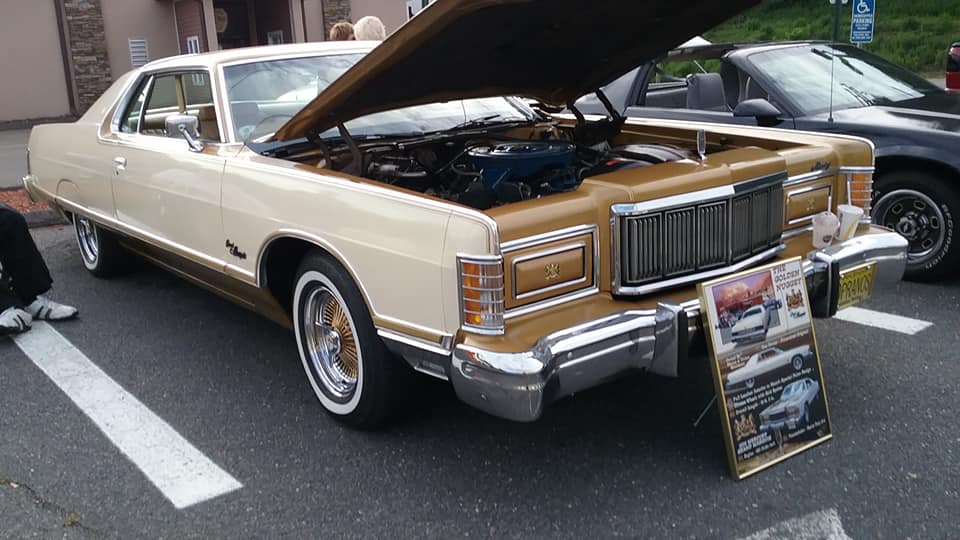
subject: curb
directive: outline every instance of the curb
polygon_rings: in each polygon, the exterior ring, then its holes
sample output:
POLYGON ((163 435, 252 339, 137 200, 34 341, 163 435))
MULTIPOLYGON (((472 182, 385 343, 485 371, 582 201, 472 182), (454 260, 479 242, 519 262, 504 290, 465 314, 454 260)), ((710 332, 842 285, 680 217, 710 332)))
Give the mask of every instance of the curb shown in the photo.
MULTIPOLYGON (((66 220, 62 219, 58 213, 49 209, 44 210, 37 210, 25 212, 21 212, 25 219, 29 228, 35 228, 56 225, 65 225, 69 223, 66 220)), ((0 187, 0 192, 10 192, 23 190, 22 186, 12 186, 8 187, 0 187)))

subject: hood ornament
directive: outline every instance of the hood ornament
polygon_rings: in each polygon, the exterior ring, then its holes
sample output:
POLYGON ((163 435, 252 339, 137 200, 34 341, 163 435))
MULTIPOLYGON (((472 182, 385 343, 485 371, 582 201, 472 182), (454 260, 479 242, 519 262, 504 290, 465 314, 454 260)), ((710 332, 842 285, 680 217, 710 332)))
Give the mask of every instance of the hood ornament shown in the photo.
POLYGON ((705 161, 706 155, 706 134, 705 129, 701 128, 697 132, 697 153, 701 162, 705 161))

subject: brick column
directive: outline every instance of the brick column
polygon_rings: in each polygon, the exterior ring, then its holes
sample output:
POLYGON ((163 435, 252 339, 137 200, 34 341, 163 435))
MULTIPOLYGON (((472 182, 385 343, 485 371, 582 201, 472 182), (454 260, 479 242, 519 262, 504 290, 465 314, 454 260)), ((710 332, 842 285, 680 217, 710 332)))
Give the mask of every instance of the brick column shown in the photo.
POLYGON ((69 59, 70 72, 76 97, 77 114, 81 116, 112 83, 112 75, 106 45, 103 16, 99 0, 61 0, 63 23, 65 27, 66 46, 69 59))
POLYGON ((350 21, 351 13, 351 5, 350 0, 322 0, 322 13, 325 29, 325 34, 323 38, 326 41, 329 37, 330 30, 335 23, 342 21, 350 21))

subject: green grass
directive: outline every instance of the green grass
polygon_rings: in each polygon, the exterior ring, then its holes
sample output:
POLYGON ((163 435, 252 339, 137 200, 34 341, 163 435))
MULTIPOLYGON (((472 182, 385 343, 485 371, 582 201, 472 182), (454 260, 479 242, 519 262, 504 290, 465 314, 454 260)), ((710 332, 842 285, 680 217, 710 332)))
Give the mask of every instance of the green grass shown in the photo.
MULTIPOLYGON (((874 43, 862 45, 864 49, 917 72, 927 74, 943 73, 946 62, 946 53, 952 43, 960 40, 960 0, 877 0, 874 43)), ((766 0, 760 5, 707 32, 703 37, 714 42, 810 39, 833 39, 833 6, 826 0, 766 0)), ((848 43, 853 0, 842 7, 840 40, 848 43)))

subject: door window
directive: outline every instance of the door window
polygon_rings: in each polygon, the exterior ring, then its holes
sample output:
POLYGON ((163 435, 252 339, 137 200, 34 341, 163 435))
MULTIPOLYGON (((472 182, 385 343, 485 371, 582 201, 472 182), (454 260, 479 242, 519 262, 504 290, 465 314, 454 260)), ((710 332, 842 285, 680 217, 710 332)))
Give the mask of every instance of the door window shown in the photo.
POLYGON ((135 129, 141 134, 155 136, 167 136, 165 124, 166 118, 171 115, 184 114, 198 118, 198 135, 203 140, 221 142, 217 115, 213 100, 209 74, 201 71, 193 71, 155 76, 140 119, 135 129))

